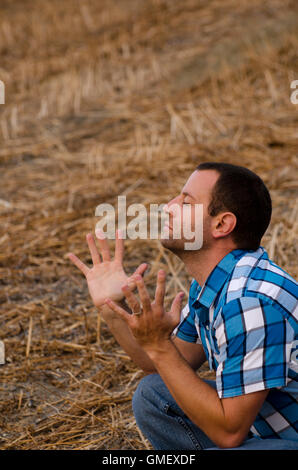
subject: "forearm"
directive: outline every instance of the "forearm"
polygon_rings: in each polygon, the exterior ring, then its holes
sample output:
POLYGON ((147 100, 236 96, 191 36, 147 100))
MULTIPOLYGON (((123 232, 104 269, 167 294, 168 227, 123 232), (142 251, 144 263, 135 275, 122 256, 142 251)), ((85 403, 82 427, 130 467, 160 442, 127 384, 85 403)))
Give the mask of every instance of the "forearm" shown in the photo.
MULTIPOLYGON (((155 367, 152 361, 143 349, 139 346, 126 322, 113 312, 107 305, 100 308, 100 312, 103 318, 107 324, 111 332, 115 338, 118 343, 123 349, 130 357, 136 365, 137 365, 146 373, 155 373, 156 371, 155 367)), ((118 303, 124 308, 128 311, 128 307, 123 303, 118 303)))
POLYGON ((166 348, 163 348, 159 351, 147 351, 148 355, 151 359, 163 380, 176 402, 190 419, 201 429, 202 429, 215 444, 221 447, 230 447, 229 443, 233 444, 235 437, 235 432, 225 415, 225 411, 216 391, 196 374, 179 352, 173 343, 169 342, 166 348))

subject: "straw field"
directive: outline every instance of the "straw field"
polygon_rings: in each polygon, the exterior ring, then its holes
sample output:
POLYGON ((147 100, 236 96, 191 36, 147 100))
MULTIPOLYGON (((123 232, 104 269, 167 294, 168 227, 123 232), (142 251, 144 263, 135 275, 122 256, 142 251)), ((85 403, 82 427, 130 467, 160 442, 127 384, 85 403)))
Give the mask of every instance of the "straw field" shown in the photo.
MULTIPOLYGON (((91 301, 84 278, 65 256, 70 250, 88 264, 91 259, 84 235, 95 228, 95 207, 104 202, 116 205, 118 195, 127 195, 127 203, 165 203, 180 191, 187 178, 199 162, 213 160, 241 164, 257 172, 270 188, 274 206, 272 222, 262 242, 271 257, 294 277, 298 276, 297 255, 298 210, 297 195, 298 106, 291 102, 291 81, 298 79, 298 5, 296 0, 66 0, 0 0, 0 79, 5 85, 5 104, 0 106, 0 219, 0 339, 5 343, 6 361, 0 368, 0 449, 150 449, 150 445, 137 430, 131 408, 131 398, 142 374, 115 341, 91 301)), ((151 265, 145 277, 149 290, 153 292, 157 272, 162 266, 167 272, 167 305, 182 288, 187 294, 190 280, 179 260, 163 249, 156 240, 125 240, 125 269, 129 274, 143 261, 151 265)), ((204 377, 214 377, 205 364, 199 374, 204 377)))

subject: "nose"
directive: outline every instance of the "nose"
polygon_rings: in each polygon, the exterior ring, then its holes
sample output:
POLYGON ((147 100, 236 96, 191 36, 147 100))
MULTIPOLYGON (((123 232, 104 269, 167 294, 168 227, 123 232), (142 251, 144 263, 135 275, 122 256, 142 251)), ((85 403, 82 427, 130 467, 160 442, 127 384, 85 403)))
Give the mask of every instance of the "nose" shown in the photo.
POLYGON ((165 205, 163 208, 163 211, 166 213, 171 213, 171 209, 170 206, 176 203, 179 198, 179 196, 178 196, 174 198, 166 204, 165 205))

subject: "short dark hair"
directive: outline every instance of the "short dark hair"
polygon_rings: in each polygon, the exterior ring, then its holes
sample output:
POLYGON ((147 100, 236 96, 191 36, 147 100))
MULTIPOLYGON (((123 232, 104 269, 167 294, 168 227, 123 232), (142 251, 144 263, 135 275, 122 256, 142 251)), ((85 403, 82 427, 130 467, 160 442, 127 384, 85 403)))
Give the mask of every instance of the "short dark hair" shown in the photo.
POLYGON ((260 245, 262 237, 269 225, 272 211, 272 204, 269 192, 262 179, 252 171, 244 167, 227 163, 217 162, 203 162, 197 166, 197 170, 214 170, 218 172, 219 176, 212 190, 210 203, 208 207, 208 212, 210 216, 214 216, 226 210, 231 212, 237 217, 237 222, 232 234, 233 239, 239 249, 254 250, 258 249, 260 245))

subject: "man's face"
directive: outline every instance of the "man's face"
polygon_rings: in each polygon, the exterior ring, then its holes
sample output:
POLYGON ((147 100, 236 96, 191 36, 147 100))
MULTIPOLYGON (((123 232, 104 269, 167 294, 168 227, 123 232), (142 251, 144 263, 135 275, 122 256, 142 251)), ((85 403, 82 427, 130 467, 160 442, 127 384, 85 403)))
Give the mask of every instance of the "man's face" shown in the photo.
POLYGON ((185 251, 185 245, 195 240, 196 234, 191 240, 185 233, 185 227, 189 227, 192 233, 195 234, 202 230, 203 236, 203 244, 201 249, 207 248, 212 240, 211 231, 211 222, 212 218, 208 215, 208 208, 211 196, 212 189, 219 176, 217 172, 213 170, 204 170, 200 171, 196 170, 189 177, 180 194, 170 201, 165 208, 169 215, 169 224, 164 226, 163 234, 161 240, 162 245, 177 254, 185 251), (196 210, 196 205, 202 205, 203 210, 202 213, 196 210), (180 226, 180 231, 176 229, 180 226), (180 238, 175 238, 178 234, 180 238))

